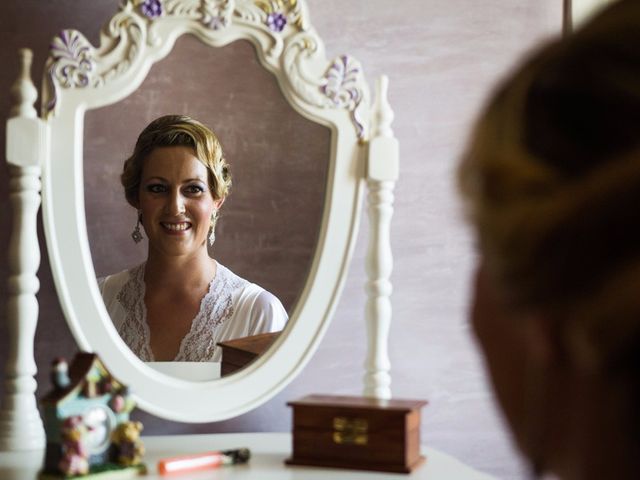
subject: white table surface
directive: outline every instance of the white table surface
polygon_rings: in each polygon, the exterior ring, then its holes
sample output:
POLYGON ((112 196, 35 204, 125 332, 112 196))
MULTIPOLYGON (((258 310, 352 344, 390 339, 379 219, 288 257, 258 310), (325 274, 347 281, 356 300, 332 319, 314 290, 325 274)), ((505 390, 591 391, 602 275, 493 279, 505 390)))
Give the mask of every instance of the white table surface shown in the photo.
MULTIPOLYGON (((146 449, 145 462, 149 470, 149 474, 141 478, 152 480, 157 479, 212 480, 224 479, 245 480, 251 479, 268 480, 322 480, 333 479, 356 480, 408 479, 439 480, 492 480, 492 477, 472 469, 453 457, 428 447, 422 449, 427 458, 426 462, 409 475, 377 472, 372 472, 314 467, 287 466, 284 462, 291 454, 291 435, 287 433, 234 433, 232 434, 216 434, 142 437, 146 449), (244 447, 251 449, 251 459, 247 465, 224 467, 218 469, 164 477, 157 474, 156 467, 158 459, 188 453, 196 453, 214 450, 226 450, 244 447)), ((43 452, 0 452, 0 480, 28 480, 36 478, 42 462, 43 452)))

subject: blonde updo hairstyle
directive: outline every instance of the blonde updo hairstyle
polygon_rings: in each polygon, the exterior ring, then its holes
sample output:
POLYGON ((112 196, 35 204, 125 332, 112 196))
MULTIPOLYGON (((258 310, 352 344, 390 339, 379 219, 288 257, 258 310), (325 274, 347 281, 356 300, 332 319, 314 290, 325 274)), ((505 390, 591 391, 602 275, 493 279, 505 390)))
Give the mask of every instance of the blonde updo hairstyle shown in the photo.
POLYGON ((167 115, 158 118, 151 122, 139 135, 132 155, 125 161, 121 179, 128 203, 137 208, 138 204, 138 196, 144 160, 155 148, 174 146, 183 146, 192 148, 199 161, 207 167, 209 187, 213 197, 217 200, 225 197, 229 194, 232 183, 228 165, 224 157, 221 145, 217 137, 208 127, 196 120, 184 115, 167 115))
POLYGON ((469 146, 459 168, 459 182, 470 220, 475 228, 485 270, 513 310, 550 312, 576 365, 623 380, 624 389, 639 401, 640 375, 640 2, 623 1, 565 40, 554 42, 535 54, 498 89, 478 121, 469 146))

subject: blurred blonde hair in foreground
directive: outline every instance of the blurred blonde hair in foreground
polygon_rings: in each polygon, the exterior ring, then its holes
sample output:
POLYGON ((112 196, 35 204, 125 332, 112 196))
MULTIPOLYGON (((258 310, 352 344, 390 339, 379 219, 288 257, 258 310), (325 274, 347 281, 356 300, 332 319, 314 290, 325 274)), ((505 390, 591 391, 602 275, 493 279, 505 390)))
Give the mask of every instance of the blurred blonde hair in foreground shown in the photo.
POLYGON ((513 307, 525 308, 543 305, 574 317, 586 348, 601 361, 618 354, 633 340, 640 341, 640 2, 628 1, 617 5, 565 42, 558 42, 544 49, 530 60, 505 84, 499 88, 477 125, 469 148, 459 170, 460 183, 469 216, 478 234, 479 246, 492 276, 505 291, 513 307))
POLYGON ((640 1, 630 0, 616 3, 566 39, 550 43, 530 57, 496 90, 477 123, 459 170, 459 182, 468 215, 477 235, 478 246, 486 274, 512 312, 521 313, 543 311, 553 319, 560 342, 566 346, 569 361, 586 374, 602 375, 622 394, 628 439, 637 447, 640 443, 640 417, 637 411, 640 401, 640 1))

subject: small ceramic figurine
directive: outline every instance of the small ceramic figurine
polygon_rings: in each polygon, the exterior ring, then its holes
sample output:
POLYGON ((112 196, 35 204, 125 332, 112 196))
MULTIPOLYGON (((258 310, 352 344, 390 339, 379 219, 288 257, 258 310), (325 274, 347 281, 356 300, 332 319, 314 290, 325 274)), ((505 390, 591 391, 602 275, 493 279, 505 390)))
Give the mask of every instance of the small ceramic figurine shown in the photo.
POLYGON ((54 388, 41 401, 47 440, 45 462, 40 478, 66 478, 80 476, 89 478, 100 473, 100 479, 109 478, 109 472, 117 473, 117 479, 140 475, 147 471, 141 461, 144 449, 140 436, 142 423, 130 421, 129 416, 135 405, 129 394, 129 389, 111 376, 96 354, 78 353, 70 365, 60 357, 52 363, 51 377, 54 388))
POLYGON ((82 416, 70 416, 64 420, 61 430, 62 448, 62 457, 58 465, 59 471, 67 475, 85 475, 89 472, 88 451, 83 441, 87 431, 82 421, 82 416))
POLYGON ((144 451, 144 447, 140 438, 140 433, 143 428, 142 423, 138 421, 134 422, 122 422, 116 429, 112 436, 112 440, 116 448, 117 454, 116 458, 119 463, 127 466, 140 464, 144 451))

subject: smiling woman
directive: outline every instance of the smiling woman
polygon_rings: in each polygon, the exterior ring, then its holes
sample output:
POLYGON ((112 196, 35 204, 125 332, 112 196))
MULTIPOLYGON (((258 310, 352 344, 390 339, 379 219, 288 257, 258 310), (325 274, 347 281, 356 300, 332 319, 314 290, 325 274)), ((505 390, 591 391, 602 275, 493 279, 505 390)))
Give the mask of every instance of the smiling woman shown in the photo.
POLYGON ((144 361, 221 361, 221 349, 216 345, 222 341, 282 330, 287 322, 287 313, 278 299, 262 288, 234 274, 209 255, 207 243, 213 245, 218 212, 229 192, 231 179, 220 143, 214 133, 203 124, 187 116, 169 115, 154 120, 140 133, 133 154, 126 160, 121 178, 127 201, 138 210, 138 220, 131 237, 137 243, 143 240, 140 225, 144 227, 149 244, 147 260, 142 264, 99 280, 99 287, 107 309, 119 334, 135 354, 144 361))

